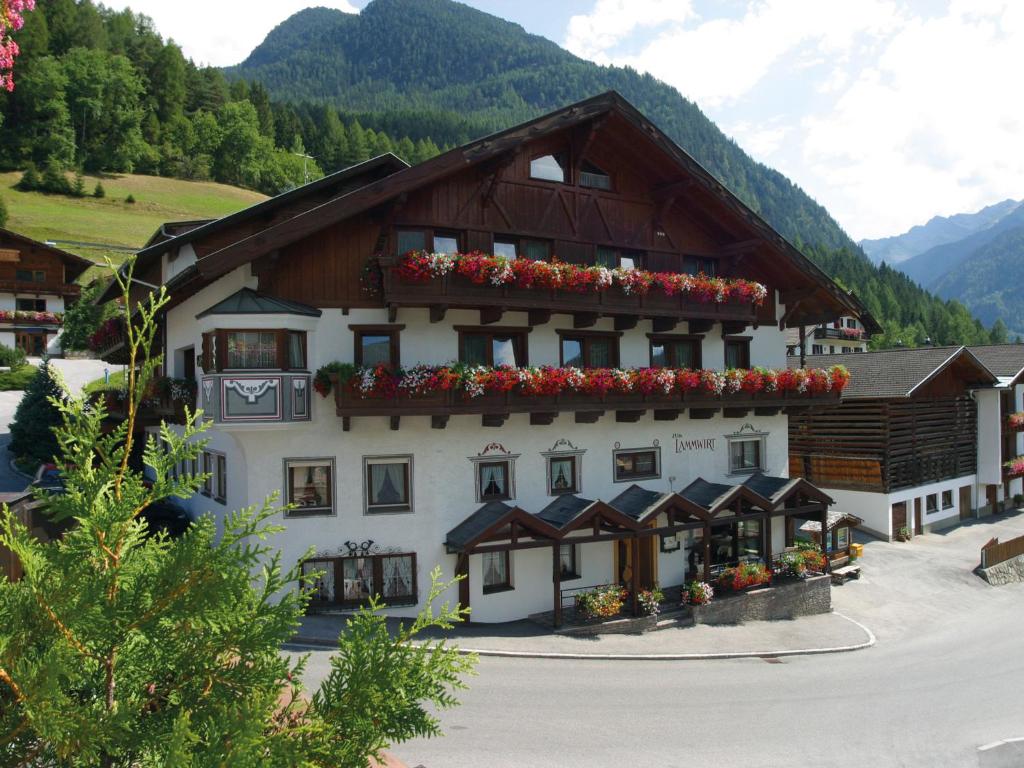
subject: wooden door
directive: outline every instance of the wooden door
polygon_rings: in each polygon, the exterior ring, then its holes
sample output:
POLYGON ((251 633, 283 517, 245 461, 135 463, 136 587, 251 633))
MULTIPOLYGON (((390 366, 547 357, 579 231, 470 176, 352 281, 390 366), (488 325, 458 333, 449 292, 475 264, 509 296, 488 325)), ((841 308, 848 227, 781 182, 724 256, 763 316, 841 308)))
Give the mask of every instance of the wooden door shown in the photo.
POLYGON ((922 502, 921 498, 916 498, 914 501, 914 535, 919 535, 923 534, 922 513, 922 502))
POLYGON ((907 527, 907 502, 900 502, 892 505, 891 516, 892 514, 892 536, 898 535, 901 529, 907 527))
POLYGON ((629 587, 636 567, 637 588, 642 589, 652 589, 656 581, 654 574, 656 561, 652 547, 657 545, 658 536, 641 538, 638 543, 638 563, 634 565, 632 539, 621 539, 616 542, 616 556, 615 561, 617 578, 620 585, 629 587))
POLYGON ((986 491, 987 503, 992 514, 998 512, 998 486, 990 484, 986 486, 986 491))
POLYGON ((46 338, 45 334, 36 334, 24 332, 16 332, 16 345, 29 356, 42 356, 46 350, 46 338))
POLYGON ((959 490, 959 518, 961 521, 970 519, 972 515, 971 504, 971 485, 964 485, 959 490))
POLYGON ((637 577, 639 590, 653 589, 655 582, 655 570, 656 556, 654 548, 658 536, 651 536, 640 539, 639 544, 639 559, 637 577))

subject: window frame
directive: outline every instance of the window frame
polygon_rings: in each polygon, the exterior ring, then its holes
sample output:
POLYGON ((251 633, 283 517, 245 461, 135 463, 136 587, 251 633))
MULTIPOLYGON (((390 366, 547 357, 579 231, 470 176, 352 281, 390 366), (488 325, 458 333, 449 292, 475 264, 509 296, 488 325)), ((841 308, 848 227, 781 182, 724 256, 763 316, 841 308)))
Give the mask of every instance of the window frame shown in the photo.
POLYGON ((609 192, 615 192, 615 187, 614 180, 611 173, 610 173, 597 164, 587 159, 580 160, 576 183, 583 188, 609 192), (585 175, 592 177, 603 177, 607 179, 607 185, 585 183, 584 178, 585 175), (594 170, 585 170, 588 165, 594 170))
POLYGON ((214 478, 214 465, 211 451, 202 450, 200 456, 200 462, 201 474, 205 476, 202 483, 200 490, 201 495, 212 498, 214 478))
POLYGON ((488 503, 494 501, 507 501, 515 498, 514 486, 512 470, 514 462, 507 458, 494 457, 474 462, 474 466, 477 494, 477 501, 481 503, 488 503), (489 495, 485 493, 482 472, 484 468, 503 465, 505 474, 505 486, 506 490, 504 494, 489 495))
MULTIPOLYGON (((675 344, 683 342, 691 343, 694 354, 694 364, 691 370, 700 370, 702 366, 702 349, 704 336, 699 334, 666 334, 648 333, 649 347, 649 363, 651 368, 656 367, 654 361, 654 347, 659 344, 666 345, 666 357, 670 357, 668 354, 669 344, 675 344)), ((680 368, 673 348, 673 352, 667 368, 680 368)))
POLYGON ((936 514, 939 510, 939 498, 937 493, 932 493, 930 494, 926 494, 925 499, 925 514, 936 514))
POLYGON ((514 590, 514 586, 512 568, 512 559, 510 550, 500 550, 495 552, 489 552, 481 553, 481 582, 483 594, 489 594, 514 590), (487 557, 496 555, 501 556, 504 561, 505 580, 501 582, 490 584, 487 583, 487 557))
POLYGON ((528 176, 530 180, 554 184, 559 184, 570 185, 573 183, 572 174, 572 167, 570 161, 568 150, 562 149, 562 150, 547 152, 531 156, 528 165, 528 176), (562 179, 553 179, 535 176, 533 170, 533 165, 537 161, 548 157, 551 157, 556 163, 562 171, 562 179))
POLYGON ((514 336, 518 345, 517 356, 523 358, 518 367, 523 367, 529 365, 528 338, 533 329, 529 327, 511 326, 467 326, 457 325, 452 327, 458 333, 457 342, 458 346, 457 355, 458 361, 465 362, 465 351, 466 337, 472 335, 480 335, 487 336, 489 343, 486 348, 486 361, 482 364, 493 367, 494 336, 514 336))
POLYGON ((353 333, 353 362, 358 366, 364 366, 362 340, 364 336, 390 336, 390 353, 391 361, 387 364, 389 368, 396 369, 401 366, 400 347, 400 334, 405 328, 405 324, 349 324, 349 328, 353 333))
MULTIPOLYGON (((386 600, 389 607, 417 605, 419 603, 417 553, 404 551, 391 553, 373 553, 337 556, 333 557, 312 557, 302 562, 312 564, 316 570, 332 569, 334 585, 334 601, 322 600, 313 600, 314 604, 320 606, 336 605, 346 609, 357 609, 368 604, 370 598, 349 600, 345 599, 344 580, 344 562, 348 560, 370 560, 372 581, 371 595, 379 595, 386 600), (401 557, 411 559, 411 593, 408 597, 385 598, 383 594, 383 559, 401 557)), ((300 583, 305 589, 310 589, 310 581, 306 573, 302 572, 300 576, 300 583)))
POLYGON ((765 471, 766 435, 749 434, 740 436, 731 436, 727 438, 728 452, 728 475, 748 475, 765 471), (757 464, 753 467, 735 467, 733 460, 733 446, 742 443, 753 443, 757 445, 757 464))
POLYGON ((205 373, 271 371, 309 371, 308 346, 308 333, 304 330, 289 328, 219 328, 202 333, 202 368, 205 373), (235 368, 226 366, 228 351, 227 339, 229 334, 236 333, 275 333, 275 361, 278 367, 270 368, 235 368), (304 367, 300 368, 291 368, 289 336, 293 334, 300 334, 304 367))
POLYGON ((619 448, 613 449, 612 455, 613 483, 633 482, 638 480, 659 479, 662 473, 661 458, 661 448, 657 445, 647 447, 629 448, 619 448), (653 455, 653 473, 638 473, 634 471, 626 474, 620 474, 619 458, 626 455, 649 454, 653 455))
POLYGON ((730 370, 729 361, 729 348, 738 346, 742 351, 741 357, 744 364, 731 367, 737 369, 750 369, 751 365, 750 351, 752 337, 748 336, 723 336, 723 363, 726 370, 730 370))
POLYGON ((570 541, 566 541, 559 544, 559 582, 578 580, 582 578, 582 569, 580 566, 580 552, 579 545, 570 541), (562 552, 565 547, 569 547, 571 555, 572 571, 568 573, 563 572, 561 568, 562 560, 562 552))
POLYGON ((16 311, 43 312, 47 312, 46 303, 46 299, 22 297, 15 297, 15 307, 16 311), (18 305, 22 302, 33 302, 33 309, 24 309, 18 305))
POLYGON ((214 489, 212 499, 216 502, 223 504, 227 503, 228 484, 227 483, 227 463, 226 454, 218 451, 213 451, 212 453, 215 458, 214 464, 216 468, 215 476, 214 489))
POLYGON ((424 248, 429 253, 435 252, 435 237, 442 237, 453 238, 456 242, 456 252, 463 252, 466 240, 464 231, 429 226, 399 225, 394 228, 394 236, 393 250, 396 256, 402 256, 410 251, 399 252, 399 232, 423 232, 424 248))
POLYGON ((25 283, 46 283, 46 270, 30 268, 15 268, 15 281, 25 283), (27 275, 27 277, 18 275, 27 275))
POLYGON ((561 368, 566 366, 564 344, 566 340, 579 340, 581 344, 581 356, 583 360, 582 368, 587 369, 596 367, 590 364, 591 350, 591 344, 594 339, 604 339, 612 342, 611 354, 608 366, 600 367, 616 368, 620 365, 620 341, 623 335, 622 331, 594 331, 571 329, 557 329, 556 333, 559 340, 559 358, 561 368))
POLYGON ((546 479, 548 495, 551 496, 572 495, 580 492, 581 480, 581 456, 575 453, 565 453, 546 456, 546 479), (563 489, 557 489, 553 487, 553 482, 552 461, 571 461, 571 467, 572 483, 570 487, 563 489))
POLYGON ((953 509, 955 505, 953 498, 953 491, 949 489, 941 491, 941 509, 944 510, 953 509), (947 495, 949 499, 949 504, 946 503, 947 495))
POLYGON ((516 252, 515 259, 528 259, 536 261, 550 261, 553 251, 553 241, 549 239, 497 233, 492 233, 491 242, 491 254, 496 254, 495 243, 500 242, 510 244, 514 246, 516 252), (535 243, 544 244, 546 251, 546 255, 542 260, 527 254, 526 243, 535 243))
POLYGON ((334 457, 289 457, 283 459, 284 479, 284 492, 286 504, 293 504, 291 473, 292 467, 329 467, 328 491, 330 496, 330 505, 308 506, 297 506, 285 512, 285 517, 294 518, 336 516, 336 465, 334 457))
POLYGON ((681 273, 696 276, 702 274, 708 277, 717 277, 719 270, 719 261, 714 257, 704 255, 690 254, 683 254, 680 265, 681 273), (691 262, 696 265, 696 271, 691 271, 690 266, 691 262), (710 272, 704 268, 710 266, 710 272))
POLYGON ((365 516, 396 514, 410 514, 414 512, 413 488, 413 454, 401 454, 399 455, 376 455, 363 457, 363 511, 365 516), (405 466, 404 488, 406 501, 402 504, 374 505, 370 503, 371 489, 370 468, 378 464, 400 464, 405 466))

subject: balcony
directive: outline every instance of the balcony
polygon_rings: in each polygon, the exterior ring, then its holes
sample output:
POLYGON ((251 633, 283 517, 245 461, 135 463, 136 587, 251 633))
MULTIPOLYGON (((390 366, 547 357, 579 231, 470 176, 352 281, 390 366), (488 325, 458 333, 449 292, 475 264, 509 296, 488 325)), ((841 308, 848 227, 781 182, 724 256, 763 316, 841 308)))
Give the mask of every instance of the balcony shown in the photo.
POLYGON ((250 372, 207 374, 202 377, 199 388, 200 404, 204 412, 204 418, 224 427, 235 425, 277 425, 310 421, 311 375, 307 372, 254 371, 250 372))
POLYGON ((46 311, 4 310, 0 310, 0 325, 4 326, 15 325, 23 325, 57 327, 63 323, 63 314, 46 311))
POLYGON ((454 272, 423 282, 406 281, 394 270, 401 259, 397 257, 380 257, 383 300, 388 305, 393 323, 397 307, 429 307, 431 323, 442 321, 448 308, 480 309, 482 325, 497 322, 506 311, 528 311, 530 325, 545 324, 552 313, 573 314, 575 328, 591 326, 602 316, 615 317, 617 329, 624 330, 635 326, 639 317, 653 318, 657 332, 669 330, 682 320, 699 321, 709 329, 712 322, 725 322, 737 329, 756 324, 758 312, 756 304, 750 301, 700 302, 684 294, 669 295, 659 290, 651 290, 645 294, 626 294, 617 285, 601 291, 578 292, 571 290, 476 283, 454 272))
POLYGON ((829 339, 840 340, 850 342, 856 342, 864 340, 863 330, 858 328, 835 328, 831 327, 825 328, 818 327, 814 329, 814 339, 829 339))
POLYGON ((576 423, 594 423, 608 411, 614 411, 616 422, 636 422, 650 410, 657 421, 673 421, 686 411, 691 419, 708 419, 721 412, 725 417, 742 418, 752 411, 758 415, 773 415, 781 412, 838 402, 841 391, 834 390, 822 392, 804 391, 747 392, 743 391, 715 393, 695 390, 669 393, 640 391, 593 393, 563 391, 557 394, 530 394, 519 391, 487 392, 471 397, 464 390, 454 389, 440 390, 421 394, 365 395, 355 389, 351 383, 342 384, 336 374, 330 374, 331 384, 335 396, 336 412, 343 420, 343 430, 349 431, 352 417, 386 416, 391 419, 391 429, 398 430, 402 416, 430 416, 432 427, 443 430, 452 415, 480 415, 482 426, 500 427, 511 414, 529 414, 531 425, 550 425, 559 413, 573 413, 576 423))

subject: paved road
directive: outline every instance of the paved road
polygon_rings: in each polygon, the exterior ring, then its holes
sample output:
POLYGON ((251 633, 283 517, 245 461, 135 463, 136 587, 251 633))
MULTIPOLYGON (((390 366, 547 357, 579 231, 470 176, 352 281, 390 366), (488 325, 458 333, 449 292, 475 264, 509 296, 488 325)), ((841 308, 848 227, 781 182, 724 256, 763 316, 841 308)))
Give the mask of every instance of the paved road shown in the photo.
MULTIPOLYGON (((436 768, 507 766, 566 768, 604 766, 806 766, 827 764, 877 766, 977 766, 976 747, 1005 738, 1024 735, 1024 652, 1024 584, 993 589, 971 574, 981 544, 991 536, 1010 537, 1024 532, 1024 514, 922 537, 909 544, 868 543, 862 580, 833 590, 835 608, 873 628, 879 643, 870 649, 839 655, 717 661, 651 662, 482 659, 461 707, 441 715, 447 736, 400 745, 393 751, 410 764, 436 768)), ((315 652, 310 660, 309 679, 314 685, 325 672, 328 652, 315 652)))

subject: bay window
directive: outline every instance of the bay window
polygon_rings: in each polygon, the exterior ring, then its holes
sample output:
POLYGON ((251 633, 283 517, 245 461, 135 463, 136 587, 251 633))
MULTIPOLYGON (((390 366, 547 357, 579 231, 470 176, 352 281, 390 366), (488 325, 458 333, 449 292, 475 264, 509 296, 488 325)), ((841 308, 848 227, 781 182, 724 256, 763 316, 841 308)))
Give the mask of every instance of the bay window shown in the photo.
POLYGON ((203 369, 207 372, 231 370, 305 370, 307 363, 307 343, 306 332, 283 329, 217 329, 203 334, 203 369))

